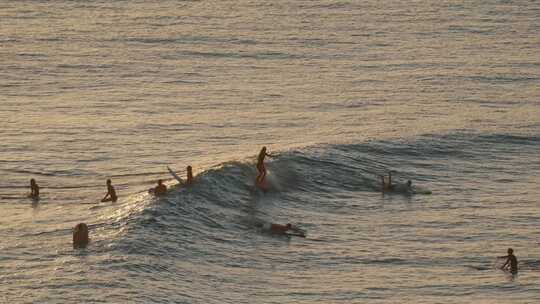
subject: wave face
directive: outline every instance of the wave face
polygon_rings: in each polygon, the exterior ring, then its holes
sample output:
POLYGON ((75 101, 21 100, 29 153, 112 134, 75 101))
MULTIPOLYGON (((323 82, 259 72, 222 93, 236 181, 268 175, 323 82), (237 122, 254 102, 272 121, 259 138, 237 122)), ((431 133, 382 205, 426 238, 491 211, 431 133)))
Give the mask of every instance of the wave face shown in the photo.
MULTIPOLYGON (((423 302, 442 297, 458 302, 456 294, 468 299, 473 292, 489 300, 498 287, 483 283, 505 277, 495 269, 497 262, 493 257, 504 254, 506 247, 514 247, 519 258, 536 241, 536 228, 530 224, 539 221, 536 180, 540 167, 534 154, 540 146, 540 138, 499 134, 456 133, 442 136, 426 135, 413 140, 375 141, 358 144, 321 145, 282 152, 267 161, 269 188, 266 192, 254 186, 255 166, 251 161, 230 161, 197 174, 195 186, 184 187, 171 183, 166 197, 156 198, 144 193, 134 195, 121 204, 90 209, 97 222, 90 225, 94 244, 82 252, 65 250, 61 255, 64 278, 81 276, 76 287, 63 283, 45 283, 48 288, 64 292, 66 300, 79 298, 90 292, 96 301, 187 302, 263 302, 267 300, 324 303, 337 299, 345 302, 374 297, 389 303, 404 295, 412 296, 423 302), (414 186, 431 191, 431 196, 400 193, 381 193, 379 177, 391 170, 396 184, 411 179, 414 186), (294 223, 308 232, 306 239, 271 234, 260 227, 263 223, 294 223), (93 287, 108 293, 94 293, 93 287), (435 283, 431 280, 438 277, 445 279, 435 283), (74 271, 85 267, 85 272, 74 271)), ((521 260, 520 289, 526 297, 534 296, 538 259, 524 256, 521 260)), ((70 236, 68 230, 58 230, 28 237, 53 239, 53 243, 70 236)))

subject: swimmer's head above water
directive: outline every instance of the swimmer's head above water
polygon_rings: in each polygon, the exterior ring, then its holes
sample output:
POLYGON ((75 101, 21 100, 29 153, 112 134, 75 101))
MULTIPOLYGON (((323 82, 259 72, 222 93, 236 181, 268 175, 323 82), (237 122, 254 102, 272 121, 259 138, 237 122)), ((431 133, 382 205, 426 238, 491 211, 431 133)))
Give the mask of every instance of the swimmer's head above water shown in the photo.
POLYGON ((88 229, 87 225, 84 223, 78 223, 73 229, 73 247, 76 248, 82 248, 86 247, 89 242, 88 229))

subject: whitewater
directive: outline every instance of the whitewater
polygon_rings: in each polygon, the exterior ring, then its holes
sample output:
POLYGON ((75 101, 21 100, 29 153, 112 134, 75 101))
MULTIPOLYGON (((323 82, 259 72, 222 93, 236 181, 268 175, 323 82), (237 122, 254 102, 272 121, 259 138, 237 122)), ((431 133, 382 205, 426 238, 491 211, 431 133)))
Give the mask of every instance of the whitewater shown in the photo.
POLYGON ((540 40, 540 3, 536 1, 335 1, 55 1, 26 1, 0 1, 0 282, 0 303, 536 303, 540 301, 540 40), (254 186, 256 156, 264 145, 274 157, 267 159, 269 191, 254 186), (270 223, 292 223, 308 232, 305 238, 271 234, 260 226, 270 223), (81 222, 89 224, 91 241, 87 249, 72 249, 72 227, 81 222), (411 179, 414 192, 382 193, 380 176, 390 173, 400 185, 411 179), (519 260, 519 273, 514 276, 499 269, 510 246, 519 260), (192 165, 196 183, 190 187, 180 186, 167 171, 168 165, 185 178, 187 165, 192 165), (115 203, 99 203, 111 178, 120 199, 115 203), (161 178, 167 183, 168 195, 157 198, 147 192, 161 178), (31 177, 42 187, 39 201, 26 198, 31 177))

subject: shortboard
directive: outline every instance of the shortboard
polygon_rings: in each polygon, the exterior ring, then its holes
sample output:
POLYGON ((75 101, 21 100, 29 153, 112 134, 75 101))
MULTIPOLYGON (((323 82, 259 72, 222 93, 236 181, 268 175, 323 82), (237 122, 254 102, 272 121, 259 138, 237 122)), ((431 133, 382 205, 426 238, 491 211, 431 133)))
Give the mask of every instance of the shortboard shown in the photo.
POLYGON ((294 236, 306 238, 306 235, 302 233, 296 233, 288 232, 283 233, 288 236, 294 236))
POLYGON ((170 173, 180 184, 184 184, 184 181, 171 169, 168 165, 167 168, 170 173))

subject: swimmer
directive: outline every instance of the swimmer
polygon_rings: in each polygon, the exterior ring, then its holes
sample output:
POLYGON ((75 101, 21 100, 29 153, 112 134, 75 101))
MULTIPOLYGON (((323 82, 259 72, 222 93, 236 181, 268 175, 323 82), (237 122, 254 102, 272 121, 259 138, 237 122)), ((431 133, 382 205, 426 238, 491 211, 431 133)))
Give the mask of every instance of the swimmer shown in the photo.
POLYGON ((513 249, 512 248, 508 248, 507 252, 508 254, 509 255, 497 257, 500 259, 506 258, 507 259, 503 265, 500 269, 503 270, 511 272, 513 274, 517 274, 518 270, 518 262, 516 257, 513 253, 513 249))
POLYGON ((87 225, 84 223, 78 223, 73 229, 73 246, 75 249, 78 248, 85 248, 89 242, 88 229, 87 225))
POLYGON ((103 199, 102 198, 101 202, 116 202, 117 200, 117 196, 114 187, 113 187, 110 179, 108 179, 107 182, 107 193, 103 199))
POLYGON ((274 157, 266 152, 267 148, 263 146, 258 156, 257 163, 256 167, 259 173, 256 179, 256 182, 260 184, 261 183, 263 182, 267 172, 264 164, 264 160, 266 156, 270 157, 274 157))
POLYGON ((153 189, 151 189, 154 194, 154 195, 158 196, 165 195, 167 191, 167 189, 166 185, 163 184, 161 179, 158 180, 158 185, 153 189))
POLYGON ((30 189, 31 191, 29 195, 30 198, 37 199, 39 198, 39 187, 36 182, 35 179, 32 178, 30 181, 30 189))
POLYGON ((380 178, 381 176, 382 191, 390 191, 394 189, 394 185, 392 185, 392 178, 391 171, 389 171, 388 176, 388 183, 385 182, 385 177, 381 175, 380 178))

